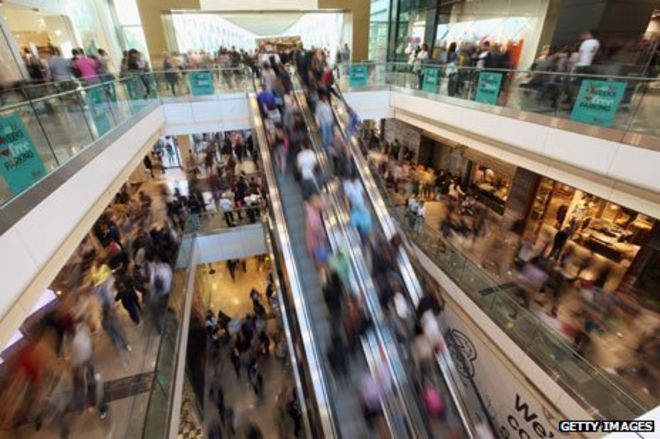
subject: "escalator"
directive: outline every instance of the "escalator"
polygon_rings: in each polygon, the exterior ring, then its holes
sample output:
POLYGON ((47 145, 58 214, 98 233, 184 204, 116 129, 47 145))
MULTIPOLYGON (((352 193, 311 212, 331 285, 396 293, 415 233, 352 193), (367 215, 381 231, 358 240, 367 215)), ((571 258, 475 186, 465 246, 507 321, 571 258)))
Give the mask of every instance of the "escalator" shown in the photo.
MULTIPOLYGON (((447 355, 437 355, 438 368, 443 382, 441 386, 444 395, 448 395, 449 415, 449 427, 453 432, 466 437, 478 437, 477 432, 491 421, 476 388, 472 387, 468 392, 458 371, 459 369, 452 358, 447 355)), ((356 138, 349 139, 353 159, 364 187, 372 217, 377 225, 381 236, 389 241, 397 232, 393 222, 387 211, 383 200, 361 152, 359 142, 356 138)), ((397 261, 399 273, 405 285, 409 300, 413 306, 417 305, 424 292, 406 249, 407 245, 403 245, 399 252, 397 261)), ((335 111, 336 123, 344 134, 346 131, 346 121, 335 111)), ((445 436, 448 431, 439 431, 435 427, 432 432, 432 436, 445 436)), ((406 346, 400 345, 401 357, 405 358, 407 353, 406 346)), ((343 100, 334 98, 334 105, 343 104, 343 100)), ((451 340, 445 338, 445 345, 451 349, 451 340)), ((441 317, 441 325, 446 329, 446 320, 441 317)), ((489 430, 496 431, 491 424, 489 430)), ((301 90, 298 95, 305 97, 301 90)), ((343 116, 348 115, 344 108, 343 116)))
POLYGON ((332 202, 338 221, 346 225, 340 241, 348 246, 351 260, 354 265, 354 270, 357 274, 358 289, 362 292, 361 299, 365 304, 373 325, 373 330, 369 335, 369 342, 364 343, 367 349, 371 349, 371 357, 383 360, 393 381, 392 393, 383 403, 383 410, 395 437, 427 437, 432 436, 429 426, 424 420, 421 404, 416 398, 414 389, 396 345, 396 338, 392 329, 386 322, 385 314, 380 305, 378 295, 366 264, 368 257, 357 233, 353 228, 348 226, 350 216, 340 193, 329 156, 323 146, 305 96, 296 78, 294 76, 294 95, 304 118, 310 137, 318 155, 326 190, 325 194, 332 202))
POLYGON ((275 226, 275 239, 283 256, 286 280, 291 294, 292 309, 298 326, 304 359, 304 374, 307 378, 309 393, 307 401, 314 401, 314 407, 308 408, 314 412, 310 418, 314 420, 312 428, 315 437, 371 437, 372 435, 364 421, 356 387, 359 374, 367 368, 363 358, 353 361, 349 368, 347 382, 332 384, 331 372, 325 360, 325 355, 331 339, 331 320, 323 296, 320 276, 308 254, 305 244, 304 205, 302 190, 291 172, 280 176, 271 157, 263 122, 260 116, 255 96, 251 94, 250 99, 259 147, 268 189, 270 210, 275 226))

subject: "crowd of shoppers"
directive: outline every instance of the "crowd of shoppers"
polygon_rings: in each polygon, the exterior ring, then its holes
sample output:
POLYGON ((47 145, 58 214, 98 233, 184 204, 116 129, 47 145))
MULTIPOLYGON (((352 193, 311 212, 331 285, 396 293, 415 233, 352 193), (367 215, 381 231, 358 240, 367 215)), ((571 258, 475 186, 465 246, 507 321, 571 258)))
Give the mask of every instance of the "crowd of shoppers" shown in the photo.
POLYGON ((148 327, 138 331, 141 337, 147 337, 146 333, 158 334, 163 330, 173 276, 173 266, 188 208, 168 209, 166 214, 154 211, 156 206, 177 204, 177 199, 165 191, 150 195, 124 186, 80 245, 59 282, 62 293, 57 299, 40 311, 41 317, 26 330, 26 335, 11 355, 5 359, 5 372, 0 412, 3 428, 10 428, 33 422, 38 430, 44 426, 55 429, 63 438, 68 436, 71 420, 69 412, 81 413, 88 407, 94 407, 102 418, 108 414, 108 406, 104 392, 104 382, 98 362, 99 337, 106 337, 124 365, 133 348, 125 326, 131 324, 140 329, 146 320, 148 327), (152 195, 160 199, 155 204, 152 195))

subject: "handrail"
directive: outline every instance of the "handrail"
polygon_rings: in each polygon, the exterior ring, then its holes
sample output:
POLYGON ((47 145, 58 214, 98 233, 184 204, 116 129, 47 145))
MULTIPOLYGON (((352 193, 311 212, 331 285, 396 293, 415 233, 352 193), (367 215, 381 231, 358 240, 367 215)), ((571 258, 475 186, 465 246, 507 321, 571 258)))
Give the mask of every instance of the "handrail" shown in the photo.
MULTIPOLYGON (((339 197, 337 185, 333 182, 326 185, 327 192, 332 199, 333 209, 329 209, 340 227, 341 239, 334 243, 335 251, 339 250, 343 242, 348 242, 347 252, 355 274, 357 283, 355 291, 362 291, 369 312, 374 322, 376 340, 371 343, 369 337, 363 342, 368 344, 365 353, 369 353, 371 357, 368 361, 371 368, 380 360, 378 353, 384 358, 397 390, 399 405, 405 414, 406 424, 410 437, 422 437, 428 434, 418 412, 415 407, 410 407, 410 403, 405 395, 409 392, 403 388, 409 384, 401 382, 405 380, 405 373, 395 345, 392 336, 382 328, 383 314, 377 299, 377 295, 368 270, 364 262, 365 260, 360 243, 353 231, 347 231, 348 216, 339 197)), ((331 176, 330 166, 323 146, 319 146, 320 140, 318 130, 311 116, 305 96, 300 86, 298 77, 293 75, 294 95, 302 111, 312 142, 315 147, 324 176, 331 176)), ((396 432, 395 415, 398 410, 386 404, 385 409, 386 420, 393 432, 396 432)))
POLYGON ((373 64, 355 63, 339 66, 343 71, 337 82, 356 90, 364 87, 385 86, 418 90, 421 96, 441 100, 453 105, 464 105, 470 102, 478 102, 480 111, 490 111, 512 117, 522 117, 519 112, 535 115, 551 118, 553 126, 582 133, 585 125, 599 128, 590 131, 589 135, 610 140, 625 139, 625 143, 656 146, 660 131, 655 122, 655 103, 658 97, 658 88, 653 87, 660 79, 636 76, 506 69, 493 68, 459 67, 454 64, 424 65, 419 72, 412 72, 410 65, 394 63, 379 63, 373 64), (577 102, 586 102, 597 92, 586 86, 588 79, 612 86, 612 96, 603 102, 606 107, 601 110, 588 111, 583 107, 576 111, 577 102), (359 67, 363 67, 358 80, 354 80, 350 73, 359 67), (493 77, 482 85, 481 76, 487 73, 500 78, 493 77), (429 70, 436 73, 429 76, 429 70))
MULTIPOLYGON (((197 260, 197 252, 194 242, 195 237, 194 233, 186 233, 182 238, 177 257, 177 267, 185 263, 186 276, 181 295, 183 300, 176 316, 164 310, 163 321, 163 327, 156 357, 154 375, 148 401, 142 429, 142 437, 146 439, 160 438, 165 439, 177 436, 179 416, 181 404, 181 393, 185 377, 185 365, 187 340, 195 278, 195 268, 197 260), (170 363, 174 357, 174 364, 170 363)), ((171 300, 175 297, 170 293, 171 300)), ((179 284, 173 284, 172 288, 179 284)))
POLYGON ((303 336, 304 350, 308 365, 313 376, 313 385, 323 433, 326 438, 339 437, 335 418, 326 385, 327 381, 322 364, 320 351, 315 339, 310 317, 307 310, 306 300, 302 288, 301 279, 294 256, 291 249, 291 241, 287 229, 282 204, 277 187, 277 181, 273 169, 267 140, 256 97, 254 92, 249 92, 249 100, 263 167, 268 185, 269 203, 276 226, 276 240, 280 249, 289 275, 289 280, 294 302, 294 307, 303 336))
MULTIPOLYGON (((562 72, 541 70, 523 69, 514 69, 487 67, 480 68, 475 66, 456 66, 455 67, 460 70, 479 72, 487 71, 500 72, 511 74, 529 74, 550 75, 604 79, 615 79, 628 80, 632 79, 651 82, 658 81, 658 77, 649 77, 634 75, 628 75, 628 76, 591 73, 562 72)), ((411 65, 403 62, 357 62, 348 64, 340 64, 340 67, 346 68, 353 66, 365 65, 370 67, 383 66, 381 65, 390 66, 402 67, 409 70, 413 67, 411 65)), ((442 70, 447 68, 448 65, 452 65, 452 63, 434 64, 436 63, 423 63, 421 66, 422 69, 426 68, 442 70)))
MULTIPOLYGON (((391 215, 387 212, 387 208, 374 179, 363 156, 356 136, 352 136, 349 140, 352 151, 352 156, 361 179, 365 187, 365 194, 373 208, 379 223, 386 237, 390 239, 397 233, 391 215)), ((460 393, 458 386, 454 383, 456 379, 455 375, 457 368, 453 365, 453 361, 445 355, 437 355, 437 362, 442 372, 441 374, 452 396, 464 427, 470 437, 477 437, 475 422, 471 420, 468 413, 472 412, 463 398, 459 397, 460 393)), ((410 246, 405 244, 398 255, 400 272, 410 299, 416 307, 424 293, 407 253, 404 248, 410 246)), ((342 119, 336 112, 333 105, 333 111, 335 119, 342 130, 346 134, 346 128, 342 119)), ((490 421, 489 416, 483 416, 490 421)), ((480 408, 485 411, 484 407, 480 408)))
MULTIPOLYGON (((308 433, 302 437, 311 437, 312 428, 311 427, 305 395, 299 370, 297 366, 297 359, 293 339, 292 332, 288 318, 288 313, 283 292, 283 283, 279 276, 278 271, 274 269, 271 273, 277 294, 277 299, 279 306, 284 333, 287 341, 288 351, 296 389, 297 396, 301 403, 301 407, 304 429, 308 433)), ((264 226, 268 231, 266 238, 266 245, 269 255, 275 267, 277 259, 275 253, 275 247, 273 241, 275 238, 275 225, 273 219, 269 216, 265 216, 264 226)))

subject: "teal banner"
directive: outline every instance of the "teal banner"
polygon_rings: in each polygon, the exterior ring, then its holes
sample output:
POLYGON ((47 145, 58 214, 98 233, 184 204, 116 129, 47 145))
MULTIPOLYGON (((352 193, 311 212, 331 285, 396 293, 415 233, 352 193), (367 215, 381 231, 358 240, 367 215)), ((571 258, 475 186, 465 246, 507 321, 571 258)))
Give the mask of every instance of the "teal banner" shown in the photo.
POLYGON ((422 90, 425 91, 435 93, 437 92, 437 88, 439 76, 439 69, 435 68, 423 68, 423 77, 422 90))
POLYGON ((503 73, 483 71, 479 73, 476 96, 475 101, 486 103, 496 106, 501 85, 503 73))
POLYGON ((108 111, 109 109, 106 103, 106 91, 105 87, 95 87, 88 90, 87 93, 88 102, 92 118, 94 122, 98 136, 101 136, 110 130, 110 122, 108 116, 108 111))
POLYGON ((0 119, 0 173, 7 183, 11 191, 15 196, 46 175, 46 171, 43 163, 21 118, 16 114, 0 119))
POLYGON ((352 65, 348 67, 349 77, 349 85, 352 87, 361 87, 367 85, 368 71, 368 67, 365 65, 352 65))
POLYGON ((622 99, 625 92, 626 82, 620 81, 583 80, 574 106, 571 115, 571 119, 580 122, 607 127, 611 126, 613 122, 622 99))
POLYGON ((213 77, 211 72, 207 71, 198 71, 194 72, 188 72, 188 78, 192 95, 197 96, 214 94, 214 90, 213 77))

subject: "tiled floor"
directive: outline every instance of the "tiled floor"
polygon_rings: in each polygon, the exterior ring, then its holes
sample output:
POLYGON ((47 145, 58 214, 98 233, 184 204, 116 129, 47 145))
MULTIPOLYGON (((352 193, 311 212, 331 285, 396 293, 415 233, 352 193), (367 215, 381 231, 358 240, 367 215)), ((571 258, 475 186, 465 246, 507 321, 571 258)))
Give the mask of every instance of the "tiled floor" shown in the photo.
POLYGON ((241 318, 246 314, 252 312, 252 302, 250 298, 250 291, 254 288, 264 295, 266 278, 269 273, 265 267, 258 269, 259 263, 256 257, 245 258, 247 272, 243 271, 241 264, 237 267, 235 280, 232 280, 225 261, 220 261, 198 267, 197 285, 202 295, 204 304, 216 313, 220 309, 233 318, 241 318), (211 267, 216 273, 210 274, 211 267))
MULTIPOLYGON (((208 397, 211 383, 216 382, 222 387, 225 397, 225 404, 232 407, 235 411, 237 423, 237 437, 243 437, 249 424, 253 423, 259 427, 265 438, 276 438, 278 433, 276 421, 276 397, 284 384, 290 385, 290 370, 271 354, 261 366, 264 379, 264 390, 262 399, 256 397, 244 370, 238 379, 228 356, 228 352, 223 348, 217 365, 209 361, 207 370, 206 389, 206 399, 204 403, 204 422, 206 426, 218 417, 217 409, 214 404, 208 397)), ((235 282, 231 279, 224 260, 210 264, 216 273, 210 274, 208 265, 198 267, 197 281, 202 293, 204 302, 215 312, 219 309, 234 318, 239 318, 252 311, 252 304, 249 294, 252 288, 256 288, 263 296, 267 276, 269 272, 267 268, 259 269, 260 264, 255 256, 246 259, 246 273, 239 265, 235 282)), ((267 331, 271 332, 278 324, 275 319, 269 319, 267 331)))

